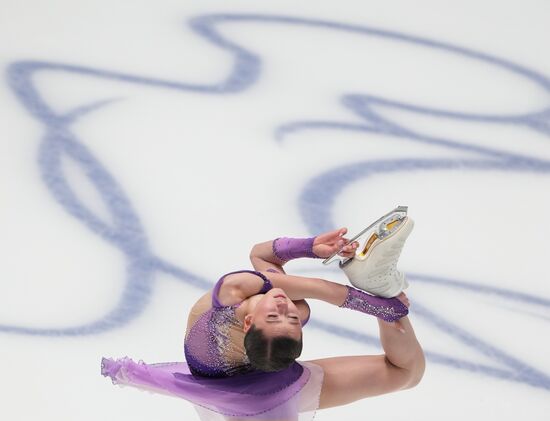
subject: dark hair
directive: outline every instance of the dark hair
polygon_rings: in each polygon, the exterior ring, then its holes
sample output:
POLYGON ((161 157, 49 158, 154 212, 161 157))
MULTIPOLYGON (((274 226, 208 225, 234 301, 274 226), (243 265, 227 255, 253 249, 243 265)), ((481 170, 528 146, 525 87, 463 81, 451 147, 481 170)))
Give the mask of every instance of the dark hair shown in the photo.
POLYGON ((300 355, 302 351, 302 337, 298 340, 284 336, 275 337, 270 339, 266 337, 261 329, 257 329, 253 324, 244 336, 244 344, 249 361, 253 368, 263 371, 269 372, 280 371, 285 369, 291 365, 300 355))

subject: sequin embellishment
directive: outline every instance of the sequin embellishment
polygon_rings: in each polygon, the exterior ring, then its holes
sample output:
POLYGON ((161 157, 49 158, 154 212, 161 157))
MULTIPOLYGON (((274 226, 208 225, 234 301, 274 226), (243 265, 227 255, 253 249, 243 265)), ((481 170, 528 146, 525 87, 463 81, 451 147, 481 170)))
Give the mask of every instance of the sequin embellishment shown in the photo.
POLYGON ((231 336, 231 329, 241 331, 242 327, 235 314, 235 307, 224 307, 220 308, 212 308, 200 317, 191 328, 186 338, 184 347, 186 359, 193 374, 210 377, 226 377, 250 371, 251 366, 245 353, 233 343, 231 336))
POLYGON ((386 298, 373 296, 357 289, 347 286, 348 290, 348 294, 344 302, 340 307, 347 308, 375 316, 387 322, 393 322, 407 315, 408 313, 408 309, 401 301, 396 298, 386 298))

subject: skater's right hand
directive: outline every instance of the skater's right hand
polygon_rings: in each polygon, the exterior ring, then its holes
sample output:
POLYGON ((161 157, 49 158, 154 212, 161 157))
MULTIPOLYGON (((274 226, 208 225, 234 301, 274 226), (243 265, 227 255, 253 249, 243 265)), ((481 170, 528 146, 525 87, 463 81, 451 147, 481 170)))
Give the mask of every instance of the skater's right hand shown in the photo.
POLYGON ((338 254, 343 257, 350 258, 354 256, 359 243, 355 241, 349 245, 349 240, 343 237, 347 232, 347 228, 346 227, 318 235, 314 240, 313 247, 313 251, 318 257, 325 258, 330 256, 341 249, 342 249, 338 254))

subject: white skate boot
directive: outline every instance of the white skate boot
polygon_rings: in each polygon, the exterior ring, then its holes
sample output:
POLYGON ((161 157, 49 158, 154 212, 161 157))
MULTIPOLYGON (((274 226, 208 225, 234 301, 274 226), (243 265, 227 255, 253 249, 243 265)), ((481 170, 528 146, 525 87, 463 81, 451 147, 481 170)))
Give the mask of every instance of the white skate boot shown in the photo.
MULTIPOLYGON (((354 257, 340 262, 340 266, 346 274, 352 285, 371 294, 387 298, 395 297, 408 286, 404 274, 395 268, 406 240, 414 226, 414 221, 407 216, 407 207, 401 206, 384 216, 349 241, 359 241, 359 246, 354 257)), ((329 264, 337 254, 326 259, 323 263, 329 264)))

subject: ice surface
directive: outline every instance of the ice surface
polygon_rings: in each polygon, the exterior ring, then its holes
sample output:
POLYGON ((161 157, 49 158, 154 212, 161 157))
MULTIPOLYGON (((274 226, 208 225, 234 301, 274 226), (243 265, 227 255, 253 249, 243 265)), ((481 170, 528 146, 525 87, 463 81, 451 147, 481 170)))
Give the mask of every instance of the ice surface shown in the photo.
MULTIPOLYGON (((413 420, 515 419, 547 420, 550 412, 550 272, 548 268, 550 152, 550 108, 549 3, 532 1, 403 1, 229 2, 25 1, 4 0, 0 11, 0 58, 5 77, 0 85, 0 230, 1 236, 0 333, 2 420, 177 420, 197 418, 192 406, 185 401, 114 387, 99 373, 101 357, 129 356, 149 362, 182 360, 187 308, 225 272, 251 267, 247 256, 253 244, 280 236, 306 236, 345 225, 355 233, 398 204, 406 204, 416 225, 399 262, 409 277, 412 321, 429 361, 423 382, 414 389, 319 412, 316 420, 346 419, 413 420)), ((314 301, 312 322, 305 331, 304 358, 379 353, 376 321, 314 301)), ((288 272, 346 282, 342 273, 317 261, 289 262, 288 272)))

